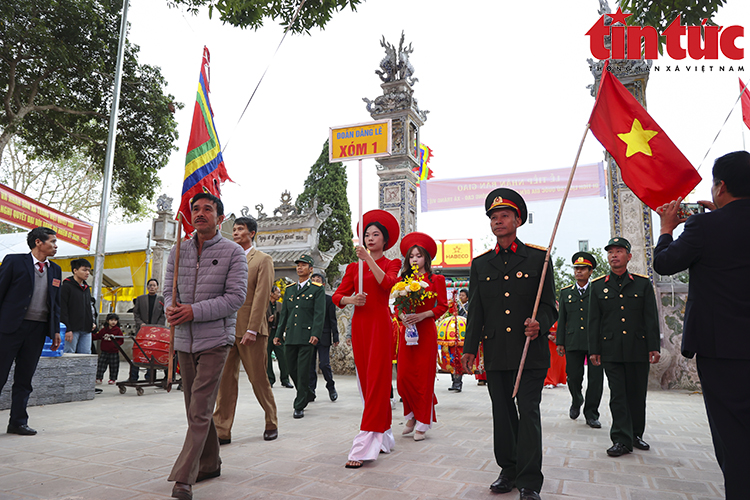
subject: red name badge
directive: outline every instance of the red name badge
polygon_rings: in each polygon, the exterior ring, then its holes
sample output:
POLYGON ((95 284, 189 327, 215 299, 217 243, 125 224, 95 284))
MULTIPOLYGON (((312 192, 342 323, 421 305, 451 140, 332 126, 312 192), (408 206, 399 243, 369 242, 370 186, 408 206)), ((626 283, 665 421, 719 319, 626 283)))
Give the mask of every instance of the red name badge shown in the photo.
POLYGON ((60 279, 56 279, 56 278, 52 280, 52 286, 55 287, 60 287, 60 279))

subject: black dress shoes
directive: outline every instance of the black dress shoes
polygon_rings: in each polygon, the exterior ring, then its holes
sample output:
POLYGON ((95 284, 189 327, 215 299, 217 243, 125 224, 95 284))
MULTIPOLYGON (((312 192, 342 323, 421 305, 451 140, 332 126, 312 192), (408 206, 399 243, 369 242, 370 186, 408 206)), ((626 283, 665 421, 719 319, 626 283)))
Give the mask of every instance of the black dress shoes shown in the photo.
POLYGON ((263 439, 267 441, 275 440, 278 436, 278 430, 276 429, 269 429, 264 431, 263 435, 263 439))
POLYGON ((299 410, 295 409, 293 414, 293 418, 298 419, 303 418, 304 416, 304 410, 299 410))
POLYGON ((586 423, 589 427, 599 429, 597 428, 601 428, 601 423, 596 419, 586 419, 586 423))
POLYGON ((614 457, 618 457, 631 452, 622 444, 616 443, 606 451, 608 455, 614 457))
POLYGON ((644 441, 643 441, 641 437, 637 436, 634 439, 633 446, 638 449, 641 450, 648 450, 650 449, 650 445, 644 441))
POLYGON ((173 488, 172 494, 171 496, 180 500, 192 500, 193 497, 192 492, 192 485, 176 482, 173 488))
POLYGON ((7 428, 7 433, 11 434, 26 435, 36 435, 37 431, 24 424, 24 425, 17 426, 9 424, 7 428))
POLYGON ((281 385, 282 387, 289 388, 294 388, 294 387, 291 383, 287 382, 282 382, 281 385))
POLYGON ((196 479, 196 482, 201 482, 205 480, 217 477, 219 477, 221 473, 221 469, 219 466, 219 468, 212 472, 199 472, 196 479))
POLYGON ((511 491, 515 486, 514 482, 505 476, 501 473, 496 481, 490 485, 490 490, 494 493, 507 493, 511 491))
POLYGON ((338 397, 338 395, 336 391, 334 390, 330 391, 329 392, 329 396, 331 401, 336 401, 338 397))
POLYGON ((227 439, 219 438, 219 444, 222 445, 230 444, 231 442, 231 438, 225 438, 227 439))
POLYGON ((580 414, 580 405, 578 405, 572 404, 569 411, 569 417, 574 420, 578 418, 580 414))
POLYGON ((533 490, 525 488, 521 488, 520 491, 520 500, 541 500, 539 493, 533 490))

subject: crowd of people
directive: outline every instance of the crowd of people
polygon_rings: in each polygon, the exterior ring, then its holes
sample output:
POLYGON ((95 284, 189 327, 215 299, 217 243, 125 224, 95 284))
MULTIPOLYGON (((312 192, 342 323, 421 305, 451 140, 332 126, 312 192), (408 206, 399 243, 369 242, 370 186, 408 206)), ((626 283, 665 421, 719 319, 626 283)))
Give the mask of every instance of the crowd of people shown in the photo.
MULTIPOLYGON (((313 258, 302 254, 296 261, 297 281, 285 289, 281 308, 271 257, 255 248, 256 220, 245 217, 234 220, 232 243, 217 231, 225 216, 220 198, 201 192, 190 201, 194 236, 178 244, 169 255, 165 280, 171 283, 179 265, 176 297, 169 286, 157 297, 158 282, 149 284, 149 294, 137 305, 141 321, 160 322, 162 315, 174 328, 174 345, 179 361, 188 425, 184 445, 168 478, 174 482, 172 497, 191 500, 193 484, 221 475, 220 446, 231 442, 241 362, 265 415, 264 440, 278 438, 277 410, 271 386, 276 382, 270 354, 276 352, 282 386, 294 388, 293 418, 304 418, 306 405, 316 399, 317 365, 323 374, 331 402, 338 399, 330 365, 330 347, 340 342, 335 310, 352 304, 351 342, 363 407, 359 432, 354 438, 344 467, 356 469, 395 449, 392 427, 392 362, 397 361, 396 389, 403 401, 404 435, 422 442, 437 419, 434 379, 438 346, 436 321, 449 311, 445 278, 430 268, 437 250, 434 238, 416 231, 401 237, 399 223, 388 211, 374 210, 363 215, 362 244, 355 249, 359 262, 350 263, 332 296, 325 295, 325 275, 315 272, 313 258), (401 259, 388 259, 384 253, 400 241, 401 259)), ((494 456, 501 473, 489 488, 496 494, 518 489, 521 500, 538 500, 544 480, 540 404, 545 381, 565 379, 572 399, 567 415, 575 420, 583 413, 586 425, 598 430, 604 375, 609 384, 611 417, 609 457, 617 457, 651 447, 644 439, 649 366, 661 359, 657 301, 650 279, 627 270, 632 257, 630 241, 617 234, 605 247, 611 272, 591 281, 597 262, 592 254, 580 251, 571 257, 575 281, 556 294, 548 250, 521 241, 516 234, 529 215, 523 197, 509 188, 497 188, 487 195, 484 209, 497 245, 472 261, 468 290, 461 290, 455 313, 466 318, 465 342, 452 376, 452 392, 462 391, 462 377, 481 365, 492 407, 494 456), (565 364, 550 363, 565 356, 565 364)), ((678 199, 659 208, 661 233, 654 257, 654 269, 663 275, 690 270, 690 286, 685 316, 683 355, 696 356, 716 456, 725 478, 726 499, 743 499, 744 453, 750 443, 750 397, 726 381, 742 380, 750 367, 747 327, 750 312, 741 284, 750 271, 744 252, 750 232, 741 230, 750 218, 750 154, 741 151, 718 158, 713 169, 712 202, 701 202, 710 213, 682 218, 678 199), (683 234, 673 241, 673 229, 686 222, 683 234)), ((90 301, 85 280, 91 267, 87 261, 73 261, 73 276, 63 281, 60 268, 49 260, 57 250, 53 231, 38 227, 28 234, 29 254, 7 255, 0 269, 0 377, 4 386, 12 361, 16 362, 8 433, 33 435, 26 410, 33 375, 45 336, 51 338, 53 350, 60 344, 59 317, 68 327, 70 350, 90 346, 90 301)), ((96 379, 100 384, 108 367, 110 384, 117 379, 119 318, 111 313, 95 338, 103 339, 96 379)))

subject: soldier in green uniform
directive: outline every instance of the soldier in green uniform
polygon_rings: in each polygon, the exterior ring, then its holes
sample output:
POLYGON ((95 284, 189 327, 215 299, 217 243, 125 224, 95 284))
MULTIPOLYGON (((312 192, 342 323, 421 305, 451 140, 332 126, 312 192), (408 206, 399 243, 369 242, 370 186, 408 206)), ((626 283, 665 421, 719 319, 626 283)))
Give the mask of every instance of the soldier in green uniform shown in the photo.
POLYGON ((294 402, 293 418, 303 418, 308 401, 314 398, 309 386, 309 374, 315 348, 322 334, 326 308, 324 288, 319 284, 311 281, 310 277, 313 271, 313 259, 308 255, 303 255, 295 262, 299 282, 286 288, 284 304, 281 312, 274 342, 275 345, 281 345, 281 339, 285 336, 285 352, 289 372, 297 392, 294 402))
POLYGON ((613 445, 606 451, 609 456, 620 456, 631 452, 633 447, 648 451, 649 445, 642 439, 645 428, 646 408, 646 396, 648 383, 649 363, 657 363, 660 358, 660 338, 657 308, 653 286, 647 277, 628 272, 627 265, 632 256, 630 252, 631 245, 624 237, 613 237, 605 248, 612 273, 592 281, 591 309, 589 319, 589 353, 591 362, 596 366, 603 365, 610 387, 610 408, 613 420, 610 435, 613 445))
POLYGON ((593 255, 587 252, 579 252, 573 255, 572 260, 576 282, 561 290, 559 300, 559 316, 556 342, 558 355, 566 357, 566 370, 568 381, 568 387, 572 397, 572 402, 569 412, 570 418, 576 420, 580 414, 581 406, 584 405, 583 413, 587 424, 593 428, 602 428, 599 419, 599 409, 603 388, 603 370, 601 366, 588 365, 585 405, 582 390, 585 360, 588 354, 588 336, 587 332, 591 293, 589 280, 598 263, 593 255))
POLYGON ((538 500, 543 481, 540 403, 546 373, 551 363, 547 335, 557 316, 552 268, 548 266, 536 319, 531 319, 545 261, 546 250, 522 243, 516 236, 517 228, 527 220, 527 210, 523 198, 511 189, 499 188, 492 191, 485 200, 486 215, 490 218, 491 229, 497 240, 495 248, 473 260, 471 265, 469 302, 472 309, 469 315, 462 362, 465 372, 470 373, 480 342, 483 342, 488 391, 492 402, 494 449, 496 461, 502 470, 498 478, 489 488, 493 493, 507 493, 517 486, 522 500, 538 500), (514 401, 512 395, 522 353, 527 338, 531 339, 518 393, 514 401))

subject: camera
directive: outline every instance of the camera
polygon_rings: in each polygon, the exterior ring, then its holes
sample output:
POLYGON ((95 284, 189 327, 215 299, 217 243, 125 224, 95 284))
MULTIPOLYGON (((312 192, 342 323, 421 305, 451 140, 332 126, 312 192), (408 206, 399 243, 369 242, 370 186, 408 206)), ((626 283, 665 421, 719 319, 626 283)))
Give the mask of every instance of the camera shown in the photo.
POLYGON ((705 213, 705 207, 698 203, 681 203, 677 214, 680 219, 684 219, 692 215, 700 213, 705 213))

